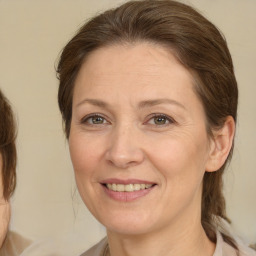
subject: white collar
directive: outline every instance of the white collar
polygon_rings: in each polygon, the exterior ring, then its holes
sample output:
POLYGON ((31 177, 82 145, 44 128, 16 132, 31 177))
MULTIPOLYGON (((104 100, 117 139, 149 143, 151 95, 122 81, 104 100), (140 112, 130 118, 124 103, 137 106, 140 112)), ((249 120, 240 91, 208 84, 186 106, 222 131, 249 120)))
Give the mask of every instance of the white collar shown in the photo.
POLYGON ((223 256, 223 244, 224 242, 221 234, 217 229, 216 234, 216 246, 215 251, 213 255, 214 256, 223 256))

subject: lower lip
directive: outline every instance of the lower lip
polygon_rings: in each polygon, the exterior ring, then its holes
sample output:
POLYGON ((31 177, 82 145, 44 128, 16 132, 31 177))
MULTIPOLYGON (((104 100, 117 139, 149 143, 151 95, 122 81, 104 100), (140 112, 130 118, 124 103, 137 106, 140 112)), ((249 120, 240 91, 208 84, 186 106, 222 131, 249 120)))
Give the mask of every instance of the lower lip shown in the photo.
POLYGON ((128 202, 133 201, 140 198, 145 196, 151 192, 154 188, 156 186, 152 186, 151 188, 135 191, 131 192, 123 192, 113 191, 107 188, 106 186, 102 185, 103 188, 106 194, 112 199, 117 200, 115 201, 128 202))

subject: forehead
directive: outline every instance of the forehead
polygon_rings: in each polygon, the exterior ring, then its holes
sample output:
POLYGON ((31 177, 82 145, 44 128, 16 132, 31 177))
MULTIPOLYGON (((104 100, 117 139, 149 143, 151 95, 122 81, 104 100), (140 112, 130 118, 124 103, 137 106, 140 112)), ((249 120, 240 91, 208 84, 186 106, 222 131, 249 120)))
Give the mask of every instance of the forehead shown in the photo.
POLYGON ((193 81, 193 78, 189 70, 183 67, 171 51, 162 45, 143 42, 139 42, 141 43, 114 45, 103 47, 92 52, 88 55, 81 68, 75 83, 75 87, 83 85, 88 87, 99 86, 106 87, 115 83, 119 84, 123 90, 133 84, 154 87, 159 90, 162 84, 163 86, 167 85, 168 81, 178 84, 182 82, 188 84, 192 85, 193 81))
POLYGON ((128 71, 132 68, 134 74, 134 69, 140 67, 139 72, 143 68, 147 68, 149 72, 162 71, 171 63, 169 62, 176 63, 181 66, 177 59, 173 54, 172 50, 159 44, 152 43, 148 42, 136 42, 134 43, 130 43, 116 44, 103 47, 97 49, 93 51, 87 56, 85 61, 83 65, 84 69, 90 69, 90 73, 91 72, 99 74, 101 70, 114 72, 113 67, 114 67, 116 71, 128 71), (101 69, 99 70, 95 70, 96 67, 101 69))

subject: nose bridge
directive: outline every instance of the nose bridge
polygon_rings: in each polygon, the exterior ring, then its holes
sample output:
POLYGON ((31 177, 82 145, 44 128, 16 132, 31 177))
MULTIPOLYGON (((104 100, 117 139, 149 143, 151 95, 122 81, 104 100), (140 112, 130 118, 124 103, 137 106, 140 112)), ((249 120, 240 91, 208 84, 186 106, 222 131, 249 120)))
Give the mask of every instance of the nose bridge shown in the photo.
POLYGON ((128 123, 123 123, 125 124, 120 124, 113 128, 108 149, 107 150, 106 155, 106 159, 116 166, 122 168, 126 168, 132 165, 138 164, 142 161, 144 157, 143 152, 141 146, 139 142, 139 129, 132 124, 128 123))

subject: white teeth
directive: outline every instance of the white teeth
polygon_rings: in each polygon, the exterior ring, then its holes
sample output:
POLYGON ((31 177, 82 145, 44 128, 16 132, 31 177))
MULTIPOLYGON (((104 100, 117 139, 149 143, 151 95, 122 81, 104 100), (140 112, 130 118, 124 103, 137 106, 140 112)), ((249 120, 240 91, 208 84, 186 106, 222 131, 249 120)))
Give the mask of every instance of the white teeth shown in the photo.
POLYGON ((128 185, 120 184, 106 184, 108 189, 113 190, 111 191, 126 192, 130 192, 142 190, 147 189, 153 186, 153 184, 126 184, 128 185))
POLYGON ((116 187, 116 191, 120 192, 124 192, 125 190, 125 185, 123 184, 117 184, 116 187))
POLYGON ((134 184, 133 186, 135 191, 137 191, 143 188, 141 186, 140 184, 134 184))
MULTIPOLYGON (((117 185, 116 184, 112 184, 112 189, 113 191, 117 191, 117 185)), ((109 185, 111 185, 110 183, 109 185)))
POLYGON ((131 184, 127 184, 129 185, 125 185, 125 191, 128 192, 134 191, 134 186, 131 184))

